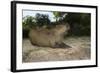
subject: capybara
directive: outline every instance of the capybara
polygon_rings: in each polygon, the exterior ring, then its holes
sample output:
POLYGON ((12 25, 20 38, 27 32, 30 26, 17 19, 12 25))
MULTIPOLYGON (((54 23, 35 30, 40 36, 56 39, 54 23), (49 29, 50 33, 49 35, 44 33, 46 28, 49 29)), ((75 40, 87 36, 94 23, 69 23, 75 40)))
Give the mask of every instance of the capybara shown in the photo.
POLYGON ((63 37, 64 39, 64 34, 68 32, 69 28, 69 25, 67 24, 60 24, 58 25, 57 25, 54 27, 50 29, 44 28, 40 27, 42 28, 32 28, 29 33, 29 38, 32 44, 40 46, 50 47, 54 47, 58 44, 62 43, 63 37))

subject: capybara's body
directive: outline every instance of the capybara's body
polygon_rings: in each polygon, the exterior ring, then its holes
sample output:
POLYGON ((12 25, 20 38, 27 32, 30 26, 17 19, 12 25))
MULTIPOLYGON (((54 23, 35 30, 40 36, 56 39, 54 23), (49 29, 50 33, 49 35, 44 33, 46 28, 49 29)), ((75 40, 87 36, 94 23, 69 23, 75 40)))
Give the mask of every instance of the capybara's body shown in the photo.
POLYGON ((55 47, 56 44, 60 44, 62 41, 63 37, 65 33, 65 31, 66 33, 68 29, 69 30, 69 26, 67 29, 67 26, 65 25, 56 25, 56 26, 50 29, 44 28, 40 28, 36 29, 35 27, 35 29, 31 29, 29 33, 29 36, 31 43, 39 46, 51 47, 55 47))

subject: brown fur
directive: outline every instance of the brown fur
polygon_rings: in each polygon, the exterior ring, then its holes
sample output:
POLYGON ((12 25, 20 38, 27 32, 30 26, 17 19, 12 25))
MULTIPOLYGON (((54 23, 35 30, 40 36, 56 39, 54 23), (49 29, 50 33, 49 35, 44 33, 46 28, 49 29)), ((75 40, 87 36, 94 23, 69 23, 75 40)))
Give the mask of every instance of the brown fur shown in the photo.
POLYGON ((62 42, 63 38, 63 37, 66 31, 67 32, 69 30, 69 26, 63 25, 64 24, 60 25, 62 24, 58 25, 55 25, 57 26, 50 29, 43 28, 31 29, 29 33, 29 36, 31 43, 39 46, 45 46, 54 47, 56 44, 57 43, 61 44, 60 43, 62 42))

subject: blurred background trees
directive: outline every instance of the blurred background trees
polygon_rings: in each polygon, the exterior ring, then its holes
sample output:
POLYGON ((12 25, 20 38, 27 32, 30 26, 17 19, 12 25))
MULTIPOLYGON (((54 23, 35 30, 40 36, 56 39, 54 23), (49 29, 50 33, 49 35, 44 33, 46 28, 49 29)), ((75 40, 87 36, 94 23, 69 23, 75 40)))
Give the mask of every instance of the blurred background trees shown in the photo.
POLYGON ((69 14, 65 16, 67 17, 64 18, 64 21, 67 21, 70 25, 70 29, 71 27, 70 31, 70 35, 84 36, 82 35, 86 36, 90 36, 91 32, 90 34, 91 28, 91 15, 88 13, 67 13, 69 14))
POLYGON ((36 19, 36 23, 38 27, 42 27, 45 26, 43 27, 47 26, 46 27, 50 25, 50 21, 49 16, 45 14, 41 14, 37 13, 36 16, 35 21, 36 19))
POLYGON ((40 14, 38 13, 34 16, 36 17, 30 16, 23 17, 23 23, 22 21, 23 29, 23 37, 28 37, 28 33, 30 29, 31 28, 40 27, 38 28, 43 27, 48 28, 52 26, 58 25, 60 23, 66 23, 64 24, 69 23, 70 29, 69 34, 67 35, 72 36, 90 36, 91 34, 90 30, 91 32, 91 14, 89 13, 78 13, 64 12, 59 12, 53 11, 55 12, 52 12, 55 17, 53 18, 57 20, 53 22, 51 22, 51 20, 49 19, 49 15, 45 14, 40 14))
POLYGON ((22 24, 23 28, 22 27, 23 31, 23 37, 26 38, 28 37, 28 35, 30 28, 34 27, 35 25, 35 18, 31 16, 27 16, 23 18, 23 20, 22 24))

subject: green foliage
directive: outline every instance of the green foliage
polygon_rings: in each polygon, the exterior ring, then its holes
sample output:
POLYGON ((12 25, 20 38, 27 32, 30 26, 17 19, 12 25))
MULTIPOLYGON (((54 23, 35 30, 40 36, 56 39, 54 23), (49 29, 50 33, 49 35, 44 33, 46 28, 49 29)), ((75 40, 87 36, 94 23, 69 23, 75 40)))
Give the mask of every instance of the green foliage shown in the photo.
POLYGON ((27 38, 28 36, 28 35, 30 28, 33 28, 31 27, 36 26, 35 23, 35 18, 31 16, 27 16, 23 18, 23 23, 22 21, 23 29, 23 38, 27 38))
POLYGON ((31 27, 36 26, 35 23, 35 18, 31 16, 27 16, 23 18, 23 23, 22 23, 24 28, 33 28, 31 27))
POLYGON ((54 11, 53 13, 55 17, 53 17, 57 20, 55 21, 58 22, 63 20, 65 14, 68 14, 65 12, 60 12, 54 11))
POLYGON ((85 35, 90 36, 91 34, 90 35, 91 27, 90 29, 91 25, 91 21, 90 18, 91 20, 91 15, 88 13, 68 13, 65 17, 63 21, 65 22, 66 20, 70 25, 70 30, 69 35, 81 36, 85 35))
POLYGON ((54 11, 53 13, 55 17, 56 21, 57 22, 60 16, 60 12, 58 12, 54 11))
POLYGON ((44 14, 41 14, 37 13, 36 16, 36 23, 38 27, 42 27, 45 26, 46 27, 50 25, 50 23, 49 16, 44 14))

